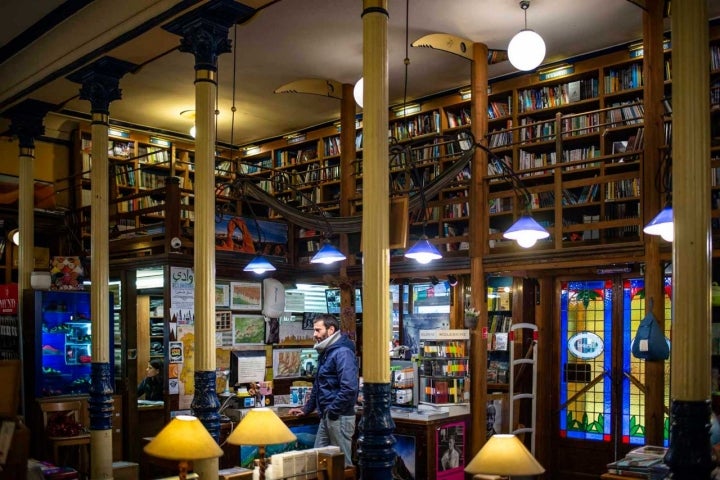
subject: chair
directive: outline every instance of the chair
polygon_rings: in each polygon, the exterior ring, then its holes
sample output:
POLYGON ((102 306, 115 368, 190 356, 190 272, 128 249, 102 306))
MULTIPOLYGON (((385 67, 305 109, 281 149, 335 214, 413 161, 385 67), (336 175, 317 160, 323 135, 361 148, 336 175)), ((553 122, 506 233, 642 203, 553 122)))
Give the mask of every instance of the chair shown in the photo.
POLYGON ((81 433, 67 436, 58 436, 57 432, 53 432, 52 426, 58 423, 58 420, 65 424, 72 425, 77 425, 81 423, 81 419, 82 405, 81 401, 76 401, 40 402, 40 406, 43 416, 43 426, 45 430, 45 438, 48 446, 51 447, 52 455, 51 461, 58 466, 69 466, 61 464, 60 457, 60 452, 62 448, 71 447, 77 448, 78 463, 77 467, 82 479, 89 473, 89 460, 90 434, 85 432, 84 427, 81 433), (51 425, 50 430, 47 426, 51 425))

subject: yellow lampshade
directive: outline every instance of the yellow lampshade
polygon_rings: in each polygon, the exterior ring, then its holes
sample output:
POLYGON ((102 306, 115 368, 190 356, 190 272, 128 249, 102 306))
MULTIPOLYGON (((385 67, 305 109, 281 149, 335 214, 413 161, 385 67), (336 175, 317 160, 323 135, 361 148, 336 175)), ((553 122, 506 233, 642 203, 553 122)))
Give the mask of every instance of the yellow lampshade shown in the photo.
POLYGON ((494 434, 466 467, 465 472, 473 474, 485 474, 507 476, 539 475, 545 472, 543 468, 515 435, 509 434, 494 434))
POLYGON ((254 408, 248 412, 227 439, 227 442, 234 445, 268 445, 281 444, 295 441, 297 437, 290 430, 274 411, 268 408, 254 408))
POLYGON ((178 415, 155 436, 144 448, 145 453, 159 458, 179 461, 186 460, 199 460, 217 458, 223 455, 223 451, 197 417, 186 415, 178 415))

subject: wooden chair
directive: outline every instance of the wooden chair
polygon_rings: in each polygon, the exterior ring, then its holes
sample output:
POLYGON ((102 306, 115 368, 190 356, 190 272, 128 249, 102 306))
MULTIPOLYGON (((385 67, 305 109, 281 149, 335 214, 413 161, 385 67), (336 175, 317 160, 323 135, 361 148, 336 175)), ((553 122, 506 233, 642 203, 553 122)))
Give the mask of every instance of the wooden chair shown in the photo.
POLYGON ((69 420, 76 422, 81 423, 82 401, 74 400, 76 401, 40 402, 39 401, 43 416, 43 426, 45 430, 45 436, 46 444, 51 448, 52 456, 51 461, 58 466, 71 466, 77 469, 81 476, 80 478, 84 478, 89 474, 90 440, 90 433, 83 433, 73 436, 52 436, 48 431, 48 424, 55 416, 65 416, 69 420), (60 450, 67 447, 73 447, 77 449, 78 465, 62 465, 60 457, 60 450))

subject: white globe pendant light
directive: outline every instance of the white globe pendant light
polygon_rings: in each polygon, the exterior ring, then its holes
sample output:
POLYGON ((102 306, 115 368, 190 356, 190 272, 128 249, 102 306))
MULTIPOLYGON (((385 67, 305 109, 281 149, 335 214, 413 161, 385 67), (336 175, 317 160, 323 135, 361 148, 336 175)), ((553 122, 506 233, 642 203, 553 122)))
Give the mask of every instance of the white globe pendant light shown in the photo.
POLYGON ((512 65, 519 70, 526 71, 533 70, 542 63, 546 52, 545 44, 541 36, 534 31, 527 28, 527 10, 530 4, 529 0, 524 0, 519 3, 525 14, 525 28, 515 35, 511 40, 508 46, 508 58, 512 65))
POLYGON ((363 95, 364 81, 362 76, 356 83, 353 90, 353 95, 355 100, 359 107, 363 108, 363 95))

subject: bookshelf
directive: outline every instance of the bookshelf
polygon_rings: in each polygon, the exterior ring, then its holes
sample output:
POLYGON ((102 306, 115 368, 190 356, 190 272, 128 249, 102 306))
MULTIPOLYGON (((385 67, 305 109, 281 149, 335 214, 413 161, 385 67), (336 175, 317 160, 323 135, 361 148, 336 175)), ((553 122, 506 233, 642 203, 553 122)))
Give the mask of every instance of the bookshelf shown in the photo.
POLYGON ((488 317, 488 335, 487 376, 488 391, 506 391, 508 387, 510 362, 509 333, 513 320, 513 279, 509 277, 490 277, 488 281, 487 295, 488 317))

